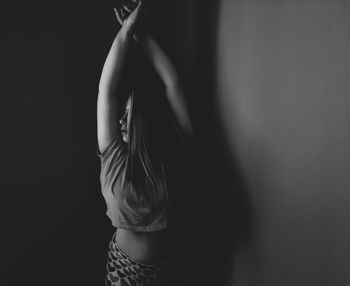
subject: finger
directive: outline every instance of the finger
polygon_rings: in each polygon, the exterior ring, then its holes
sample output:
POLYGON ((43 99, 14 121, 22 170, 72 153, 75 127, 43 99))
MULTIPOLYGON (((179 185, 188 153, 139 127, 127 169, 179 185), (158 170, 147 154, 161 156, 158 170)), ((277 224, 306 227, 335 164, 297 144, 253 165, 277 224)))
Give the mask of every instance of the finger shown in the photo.
POLYGON ((125 12, 121 7, 119 10, 119 14, 123 20, 124 19, 127 18, 125 16, 125 12))
POLYGON ((121 26, 123 24, 123 20, 122 20, 121 16, 116 8, 114 8, 115 14, 118 21, 121 26))
POLYGON ((132 10, 128 7, 126 7, 128 6, 124 4, 123 7, 128 13, 132 12, 132 10))
POLYGON ((130 8, 131 6, 131 10, 133 10, 137 7, 138 3, 138 1, 132 1, 129 6, 130 8))
POLYGON ((122 6, 121 9, 123 11, 124 15, 124 19, 128 18, 130 14, 131 13, 126 10, 128 9, 125 9, 125 6, 122 6))
POLYGON ((139 12, 142 8, 144 5, 143 6, 143 1, 142 0, 138 1, 138 3, 136 4, 136 8, 133 10, 137 13, 139 13, 139 12))
POLYGON ((133 12, 131 12, 132 17, 135 19, 137 19, 138 18, 140 14, 143 9, 143 1, 139 1, 136 7, 133 12))

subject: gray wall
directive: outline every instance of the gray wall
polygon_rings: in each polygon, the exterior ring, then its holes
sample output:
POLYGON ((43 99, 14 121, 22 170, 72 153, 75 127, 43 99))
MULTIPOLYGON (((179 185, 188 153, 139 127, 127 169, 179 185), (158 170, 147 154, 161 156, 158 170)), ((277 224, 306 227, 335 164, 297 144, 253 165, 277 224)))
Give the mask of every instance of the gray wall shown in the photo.
POLYGON ((252 242, 245 247, 239 247, 235 257, 235 265, 232 270, 231 285, 239 286, 248 285, 285 286, 318 285, 350 285, 350 175, 350 32, 350 6, 346 1, 234 1, 221 1, 218 19, 217 73, 218 111, 221 116, 232 157, 237 163, 242 172, 252 201, 254 212, 252 242))

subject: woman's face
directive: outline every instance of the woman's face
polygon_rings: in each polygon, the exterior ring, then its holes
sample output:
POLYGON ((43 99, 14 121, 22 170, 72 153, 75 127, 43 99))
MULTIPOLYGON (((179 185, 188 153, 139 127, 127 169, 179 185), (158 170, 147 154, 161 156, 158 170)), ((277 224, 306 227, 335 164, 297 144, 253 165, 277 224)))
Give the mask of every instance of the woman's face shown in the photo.
POLYGON ((119 121, 121 127, 120 127, 123 139, 123 141, 127 143, 129 140, 130 121, 131 115, 131 97, 129 97, 126 103, 124 115, 122 117, 119 121))

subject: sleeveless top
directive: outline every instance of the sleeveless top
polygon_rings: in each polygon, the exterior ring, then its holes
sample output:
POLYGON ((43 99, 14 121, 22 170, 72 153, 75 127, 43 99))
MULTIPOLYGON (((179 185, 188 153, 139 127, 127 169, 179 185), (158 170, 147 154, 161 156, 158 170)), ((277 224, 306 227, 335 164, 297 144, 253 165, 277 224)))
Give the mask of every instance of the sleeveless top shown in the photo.
POLYGON ((157 212, 151 212, 148 206, 141 205, 129 199, 125 194, 133 188, 133 184, 125 179, 128 160, 127 144, 122 140, 121 136, 117 136, 107 147, 102 154, 100 153, 98 147, 96 151, 101 161, 101 170, 100 174, 101 190, 107 206, 107 210, 106 214, 110 219, 114 227, 139 231, 144 231, 149 232, 163 229, 168 226, 169 204, 160 205, 157 212))

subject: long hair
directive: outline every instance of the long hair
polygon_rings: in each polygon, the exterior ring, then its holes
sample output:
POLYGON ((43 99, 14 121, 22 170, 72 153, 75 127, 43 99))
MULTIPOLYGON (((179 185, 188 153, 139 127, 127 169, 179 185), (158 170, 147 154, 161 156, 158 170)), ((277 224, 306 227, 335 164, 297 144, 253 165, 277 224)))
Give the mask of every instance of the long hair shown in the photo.
POLYGON ((126 179, 133 184, 133 188, 126 195, 128 199, 140 205, 149 207, 152 211, 156 211, 160 205, 164 205, 169 201, 173 172, 176 172, 175 163, 179 158, 178 153, 180 141, 176 132, 175 121, 169 104, 166 98, 165 89, 160 80, 152 69, 146 65, 138 71, 140 75, 134 77, 136 83, 131 94, 131 114, 129 130, 128 151, 128 159, 126 173, 126 179))

